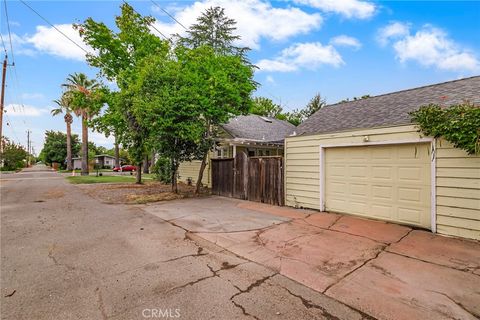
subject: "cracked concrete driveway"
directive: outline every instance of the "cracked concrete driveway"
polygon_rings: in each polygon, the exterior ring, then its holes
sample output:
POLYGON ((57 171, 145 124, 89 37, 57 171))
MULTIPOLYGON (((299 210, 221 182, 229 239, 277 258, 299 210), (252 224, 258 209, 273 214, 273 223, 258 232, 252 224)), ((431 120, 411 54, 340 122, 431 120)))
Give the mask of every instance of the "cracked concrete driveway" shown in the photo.
MULTIPOLYGON (((398 225, 346 216, 270 206, 262 204, 217 197, 200 199, 187 199, 167 203, 145 206, 144 210, 181 227, 190 232, 192 238, 206 240, 228 250, 245 259, 256 262, 276 272, 341 302, 372 317, 382 319, 480 319, 480 242, 444 237, 398 225)), ((244 306, 254 302, 245 297, 240 300, 244 306)), ((274 295, 264 291, 272 300, 274 295)))
MULTIPOLYGON (((162 318, 166 315, 186 319, 370 319, 367 314, 287 278, 277 271, 234 254, 184 229, 196 225, 185 217, 177 220, 178 226, 144 210, 141 206, 109 205, 85 195, 77 186, 68 184, 62 176, 50 171, 45 167, 38 166, 18 174, 0 176, 1 202, 1 319, 145 319, 162 318)), ((236 219, 252 210, 225 206, 221 210, 237 216, 224 225, 221 219, 208 219, 207 228, 202 228, 204 214, 197 214, 197 230, 204 231, 211 229, 221 232, 259 227, 266 231, 273 226, 288 223, 288 214, 273 216, 255 210, 238 226, 236 219)), ((172 203, 165 203, 173 209, 162 212, 177 217, 185 216, 190 213, 172 203)), ((194 208, 201 208, 201 203, 190 202, 194 208)))

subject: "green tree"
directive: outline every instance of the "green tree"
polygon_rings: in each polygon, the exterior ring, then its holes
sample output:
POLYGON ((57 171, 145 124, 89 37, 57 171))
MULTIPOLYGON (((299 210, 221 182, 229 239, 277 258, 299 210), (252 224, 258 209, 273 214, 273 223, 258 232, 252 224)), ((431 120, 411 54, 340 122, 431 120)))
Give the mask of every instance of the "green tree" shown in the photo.
POLYGON ((284 119, 285 117, 283 113, 283 108, 279 105, 274 103, 271 99, 263 97, 254 97, 251 107, 249 111, 250 113, 266 117, 284 119))
POLYGON ((89 160, 88 151, 88 121, 97 113, 98 113, 103 103, 102 100, 101 86, 95 79, 89 79, 84 73, 76 73, 69 75, 66 81, 63 85, 67 90, 68 97, 70 101, 70 106, 75 114, 79 117, 81 117, 82 123, 82 168, 81 175, 88 175, 89 171, 88 160, 89 160))
MULTIPOLYGON (((101 22, 96 21, 91 18, 86 19, 83 23, 75 26, 86 43, 96 50, 96 55, 87 55, 87 60, 90 65, 100 69, 100 74, 115 82, 119 88, 118 99, 113 112, 119 115, 128 129, 119 136, 119 143, 128 148, 136 166, 140 168, 147 149, 146 145, 149 137, 149 126, 142 126, 136 117, 133 104, 135 92, 130 87, 137 77, 137 66, 146 57, 159 55, 164 56, 168 55, 169 46, 167 41, 163 41, 149 31, 155 19, 149 16, 144 17, 136 13, 132 7, 126 3, 121 6, 121 15, 115 18, 116 30, 111 29, 101 22)), ((137 170, 137 183, 141 183, 141 170, 137 170)))
POLYGON ((214 128, 221 124, 226 123, 233 116, 248 112, 251 107, 251 94, 256 88, 258 84, 253 80, 254 67, 248 60, 246 56, 248 48, 235 46, 235 42, 241 38, 235 34, 236 26, 236 21, 227 17, 223 8, 219 7, 208 8, 197 20, 197 23, 191 26, 185 38, 180 38, 179 42, 188 48, 192 49, 186 57, 189 68, 185 72, 189 73, 195 81, 193 85, 200 90, 196 91, 197 95, 192 103, 198 107, 201 113, 198 119, 203 125, 204 130, 201 134, 198 153, 202 161, 196 186, 196 193, 199 193, 206 164, 208 153, 215 145, 216 132, 214 128))
POLYGON ((72 110, 70 104, 71 104, 71 100, 67 92, 64 92, 59 100, 54 100, 58 107, 51 111, 52 115, 55 116, 64 113, 64 120, 66 124, 66 132, 67 140, 66 145, 67 151, 66 149, 67 155, 67 167, 66 165, 67 170, 73 170, 72 152, 71 143, 71 125, 73 121, 72 110))
MULTIPOLYGON (((40 157, 45 163, 50 164, 54 162, 59 163, 63 168, 67 155, 67 135, 59 131, 45 131, 45 140, 43 148, 40 154, 40 157)), ((71 144, 72 156, 76 156, 79 152, 81 147, 78 137, 78 135, 73 134, 71 137, 71 144)))
POLYGON ((322 97, 320 93, 317 93, 309 102, 306 106, 301 112, 302 112, 302 117, 303 117, 302 121, 306 120, 308 118, 316 112, 327 105, 326 100, 322 97))
POLYGON ((208 46, 212 48, 216 54, 223 55, 234 55, 242 57, 244 59, 249 48, 245 47, 237 47, 234 43, 240 39, 240 36, 235 34, 236 28, 236 21, 227 17, 225 13, 225 9, 217 6, 209 8, 197 18, 197 23, 191 26, 187 32, 187 37, 179 37, 179 43, 184 46, 190 48, 198 48, 202 46, 208 46))
POLYGON ((113 134, 114 138, 114 149, 112 155, 115 159, 115 167, 120 167, 120 152, 119 141, 122 140, 122 137, 128 129, 127 125, 124 120, 121 110, 119 110, 120 103, 119 102, 120 94, 117 92, 109 92, 106 97, 107 101, 107 108, 104 113, 100 116, 94 118, 91 123, 94 129, 98 132, 105 134, 106 138, 113 134))
POLYGON ((4 171, 16 170, 24 167, 28 156, 28 154, 24 147, 19 144, 17 144, 5 137, 2 137, 1 141, 2 147, 2 152, 0 155, 0 162, 3 163, 3 167, 1 169, 4 171))

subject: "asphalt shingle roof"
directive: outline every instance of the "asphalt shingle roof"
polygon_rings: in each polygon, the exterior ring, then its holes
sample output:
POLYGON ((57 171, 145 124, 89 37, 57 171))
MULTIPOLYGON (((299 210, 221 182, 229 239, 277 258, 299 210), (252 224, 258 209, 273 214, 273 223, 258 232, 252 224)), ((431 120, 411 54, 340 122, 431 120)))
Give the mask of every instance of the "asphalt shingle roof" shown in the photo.
POLYGON ((296 128, 296 134, 307 134, 346 131, 353 129, 358 129, 404 125, 411 124, 409 113, 424 105, 432 103, 447 106, 461 103, 465 101, 480 105, 480 76, 473 77, 400 91, 359 100, 340 103, 327 106, 318 111, 296 128))
POLYGON ((226 124, 222 126, 224 130, 231 134, 234 138, 259 141, 272 142, 283 142, 284 138, 292 134, 296 127, 288 122, 272 118, 263 117, 256 115, 248 115, 244 116, 238 116, 232 119, 226 124))

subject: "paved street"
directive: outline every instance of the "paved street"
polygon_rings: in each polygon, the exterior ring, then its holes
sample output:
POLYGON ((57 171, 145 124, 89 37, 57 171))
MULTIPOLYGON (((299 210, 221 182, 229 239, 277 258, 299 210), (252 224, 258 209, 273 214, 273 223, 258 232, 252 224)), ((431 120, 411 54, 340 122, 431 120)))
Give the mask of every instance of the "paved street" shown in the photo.
MULTIPOLYGON (((284 277, 277 272, 239 257, 197 237, 193 240, 185 229, 144 211, 141 207, 104 204, 82 193, 81 189, 66 182, 63 177, 40 165, 17 174, 1 175, 1 319, 135 319, 158 318, 210 319, 361 319, 369 316, 284 277)), ((257 214, 253 222, 266 224, 281 223, 284 219, 275 217, 267 218, 257 214)))

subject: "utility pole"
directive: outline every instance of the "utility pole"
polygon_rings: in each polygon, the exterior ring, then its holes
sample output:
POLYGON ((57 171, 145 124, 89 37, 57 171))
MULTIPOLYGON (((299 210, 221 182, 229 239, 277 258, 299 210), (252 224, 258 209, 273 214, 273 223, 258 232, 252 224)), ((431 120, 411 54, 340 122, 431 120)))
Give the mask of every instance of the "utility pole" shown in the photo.
POLYGON ((30 150, 31 146, 30 135, 31 131, 29 130, 27 130, 27 155, 28 153, 27 158, 27 166, 30 166, 30 150))
MULTIPOLYGON (((3 120, 4 106, 5 86, 5 82, 7 67, 7 55, 5 55, 2 72, 1 94, 0 97, 0 139, 3 140, 3 130, 2 132, 3 126, 3 120)), ((0 142, 0 153, 3 153, 3 143, 0 142)))

